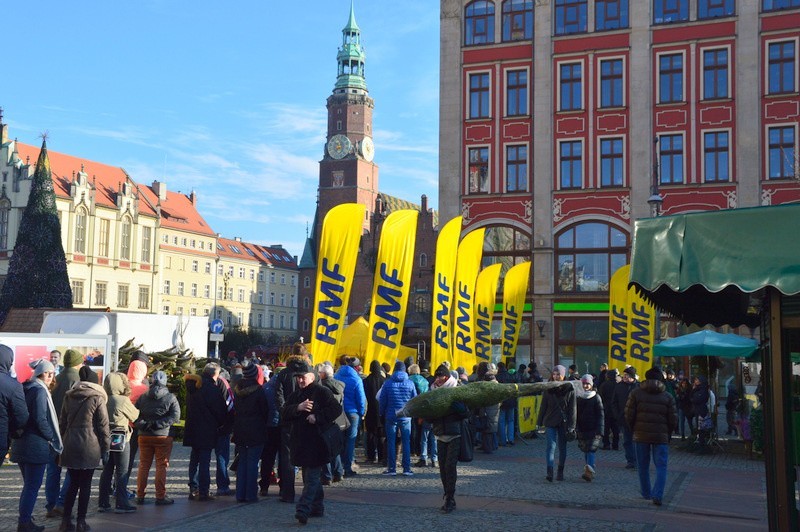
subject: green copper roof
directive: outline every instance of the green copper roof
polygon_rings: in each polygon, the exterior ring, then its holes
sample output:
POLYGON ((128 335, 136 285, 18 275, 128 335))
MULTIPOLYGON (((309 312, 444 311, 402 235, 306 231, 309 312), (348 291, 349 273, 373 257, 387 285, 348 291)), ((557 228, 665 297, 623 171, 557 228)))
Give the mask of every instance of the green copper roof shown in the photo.
POLYGON ((366 54, 361 45, 360 30, 355 19, 353 4, 351 0, 351 8, 348 22, 342 31, 343 37, 342 46, 337 53, 338 73, 335 88, 341 91, 348 89, 358 89, 362 91, 367 91, 365 76, 365 66, 366 54))
POLYGON ((353 1, 351 0, 351 6, 349 19, 347 24, 343 30, 345 32, 359 32, 360 30, 355 20, 354 7, 353 1))

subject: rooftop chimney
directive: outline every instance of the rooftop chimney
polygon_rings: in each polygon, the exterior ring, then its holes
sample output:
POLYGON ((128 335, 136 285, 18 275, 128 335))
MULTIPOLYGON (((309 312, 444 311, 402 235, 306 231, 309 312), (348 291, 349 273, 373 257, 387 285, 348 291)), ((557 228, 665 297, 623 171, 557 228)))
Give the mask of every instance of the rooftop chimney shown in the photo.
POLYGON ((157 181, 153 181, 152 188, 153 191, 157 196, 160 201, 165 201, 167 198, 167 187, 166 183, 161 182, 157 181))
POLYGON ((197 196, 194 190, 193 190, 188 197, 191 203, 196 206, 197 198, 197 196))
POLYGON ((427 213, 428 211, 428 204, 427 197, 424 193, 421 197, 421 212, 423 213, 427 213))
POLYGON ((3 121, 3 111, 0 107, 0 146, 8 142, 8 130, 7 126, 3 121))

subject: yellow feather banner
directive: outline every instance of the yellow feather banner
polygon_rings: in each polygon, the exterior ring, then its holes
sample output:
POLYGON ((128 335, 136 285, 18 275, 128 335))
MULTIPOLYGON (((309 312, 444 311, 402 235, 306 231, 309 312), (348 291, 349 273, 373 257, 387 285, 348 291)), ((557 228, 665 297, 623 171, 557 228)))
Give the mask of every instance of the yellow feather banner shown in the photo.
POLYGON ((458 216, 446 223, 439 233, 436 246, 435 270, 432 311, 431 372, 444 362, 452 360, 452 312, 454 296, 454 286, 456 270, 456 261, 462 222, 462 217, 458 216))
POLYGON ((366 206, 358 204, 341 204, 330 210, 324 219, 317 263, 315 301, 312 318, 311 352, 317 360, 335 360, 337 356, 336 345, 341 337, 356 265, 363 222, 366 206))
POLYGON ((457 258, 455 292, 455 299, 453 313, 453 361, 452 368, 464 367, 468 372, 475 361, 474 316, 474 298, 476 281, 480 267, 482 256, 485 228, 481 228, 472 231, 464 237, 459 245, 457 258))
POLYGON ((504 281, 503 298, 503 331, 502 354, 503 362, 507 362, 509 357, 515 357, 521 324, 530 273, 531 263, 527 261, 511 267, 506 273, 504 281))
POLYGON ((418 211, 408 209, 393 212, 387 217, 382 227, 374 280, 367 352, 364 368, 374 359, 391 364, 400 357, 400 343, 403 331, 410 288, 410 283, 414 259, 418 211))
POLYGON ((655 324, 655 308, 637 293, 634 288, 629 288, 630 265, 625 265, 617 270, 613 275, 610 282, 609 301, 609 368, 623 371, 627 365, 633 366, 640 377, 653 366, 653 351, 655 324))
POLYGON ((475 357, 473 364, 492 361, 491 333, 498 282, 502 266, 500 262, 484 268, 478 275, 475 294, 475 357))

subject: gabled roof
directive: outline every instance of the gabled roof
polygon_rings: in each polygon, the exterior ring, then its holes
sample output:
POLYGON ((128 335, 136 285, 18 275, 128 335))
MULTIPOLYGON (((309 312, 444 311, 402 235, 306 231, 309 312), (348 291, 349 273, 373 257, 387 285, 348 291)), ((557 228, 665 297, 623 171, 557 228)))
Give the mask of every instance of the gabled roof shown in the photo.
MULTIPOLYGON (((396 211, 406 209, 421 211, 421 206, 412 202, 393 196, 383 193, 378 194, 381 198, 386 211, 385 214, 389 214, 396 211)), ((438 211, 432 209, 433 227, 438 227, 438 211)))
MULTIPOLYGON (((116 209, 116 193, 120 190, 120 185, 128 180, 128 176, 122 168, 116 167, 61 153, 48 149, 54 190, 57 197, 70 198, 70 186, 74 175, 82 171, 88 175, 88 183, 93 185, 96 191, 95 198, 95 204, 116 209)), ((40 147, 28 145, 20 142, 16 142, 16 147, 22 161, 34 166, 40 151, 40 147)), ((139 204, 139 212, 145 215, 156 216, 155 212, 146 202, 142 201, 139 204)))
POLYGON ((241 240, 219 237, 217 243, 217 247, 216 251, 219 257, 256 262, 262 265, 293 269, 298 267, 294 258, 285 249, 276 247, 270 247, 241 241, 241 240))
POLYGON ((200 214, 196 207, 190 198, 179 192, 167 191, 165 200, 159 200, 158 196, 150 186, 140 185, 139 189, 147 201, 153 205, 160 206, 162 227, 211 236, 216 236, 216 234, 200 214))

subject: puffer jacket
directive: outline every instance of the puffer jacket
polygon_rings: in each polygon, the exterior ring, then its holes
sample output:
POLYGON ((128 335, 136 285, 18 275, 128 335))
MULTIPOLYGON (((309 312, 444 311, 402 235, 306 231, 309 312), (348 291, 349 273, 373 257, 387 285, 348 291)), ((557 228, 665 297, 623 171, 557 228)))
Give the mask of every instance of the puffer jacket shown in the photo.
POLYGON ((263 388, 267 400, 268 408, 267 427, 278 427, 280 424, 280 413, 277 406, 275 390, 277 382, 277 375, 273 375, 269 380, 264 383, 263 388))
POLYGON ((577 438, 587 440, 591 439, 596 435, 602 435, 604 431, 605 413, 601 396, 594 391, 588 392, 578 392, 577 403, 577 415, 576 428, 577 438))
POLYGON ((207 375, 185 375, 187 398, 186 420, 184 434, 183 445, 200 449, 214 449, 217 443, 218 435, 227 419, 228 413, 224 398, 220 393, 213 379, 207 375))
POLYGON ((139 397, 148 391, 149 387, 147 381, 145 380, 147 376, 147 364, 139 360, 135 360, 130 363, 127 374, 131 390, 130 398, 131 402, 135 404, 139 397))
POLYGON ((122 373, 112 372, 106 378, 103 386, 108 396, 107 408, 108 412, 110 429, 126 429, 126 441, 129 441, 133 430, 131 424, 139 418, 139 411, 129 399, 130 388, 122 373))
POLYGON ((342 365, 333 377, 344 384, 343 408, 345 413, 357 413, 360 417, 364 416, 366 409, 366 397, 363 382, 361 378, 354 368, 348 365, 342 365))
POLYGON ((379 392, 379 412, 386 420, 403 419, 408 419, 403 417, 397 417, 397 412, 401 410, 409 400, 417 395, 416 388, 413 383, 409 380, 408 374, 404 371, 396 371, 384 384, 379 392))
POLYGON ((236 408, 233 423, 232 440, 235 444, 247 447, 262 445, 266 444, 267 433, 265 429, 268 419, 268 402, 262 387, 253 379, 242 379, 236 385, 233 390, 236 408))
POLYGON ((62 449, 58 435, 58 420, 51 417, 49 404, 51 400, 49 392, 43 384, 35 379, 26 382, 23 386, 29 417, 21 438, 12 440, 11 451, 11 457, 14 462, 21 463, 43 464, 48 463, 53 452, 60 453, 62 449))
POLYGON ((137 423, 140 436, 168 436, 170 429, 180 418, 180 407, 177 399, 174 394, 170 393, 167 387, 156 383, 136 401, 136 406, 140 411, 137 423))
POLYGON ((536 425, 553 428, 563 425, 567 431, 574 431, 576 424, 576 399, 573 385, 564 385, 547 389, 543 394, 538 416, 536 425))
POLYGON ((677 427, 677 413, 675 401, 671 395, 667 393, 663 382, 653 379, 647 379, 631 392, 625 408, 625 418, 633 433, 633 441, 642 443, 663 444, 669 443, 671 434, 677 427))
POLYGON ((72 469, 95 469, 101 462, 102 454, 109 450, 110 442, 110 433, 107 408, 107 395, 104 389, 97 384, 86 382, 79 382, 70 390, 66 393, 60 417, 60 426, 64 447, 60 460, 61 467, 72 469))

